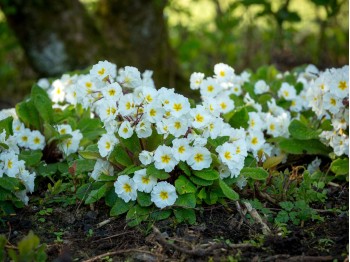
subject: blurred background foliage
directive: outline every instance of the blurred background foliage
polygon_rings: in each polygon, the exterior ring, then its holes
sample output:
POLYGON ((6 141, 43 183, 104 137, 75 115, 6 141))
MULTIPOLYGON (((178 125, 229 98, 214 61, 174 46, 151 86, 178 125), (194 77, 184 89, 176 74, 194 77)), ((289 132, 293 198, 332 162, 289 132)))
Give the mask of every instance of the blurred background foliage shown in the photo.
MULTIPOLYGON (((179 78, 183 80, 177 90, 185 92, 187 80, 192 72, 203 72, 210 75, 214 64, 221 62, 231 65, 238 73, 246 69, 255 70, 261 66, 271 64, 275 65, 279 70, 288 70, 296 66, 312 63, 321 69, 349 64, 349 2, 345 0, 170 0, 166 1, 158 0, 152 0, 152 5, 157 5, 161 2, 161 8, 167 31, 163 40, 170 44, 171 58, 175 60, 178 77, 157 79, 157 68, 148 68, 156 71, 154 75, 158 86, 167 86, 172 87, 179 78)), ((32 84, 36 79, 46 75, 33 68, 32 63, 23 47, 8 23, 7 15, 17 11, 4 8, 4 3, 8 4, 9 0, 0 0, 3 12, 0 11, 0 87, 1 107, 12 106, 28 93, 32 84)), ((104 0, 80 0, 89 14, 93 18, 105 13, 101 4, 104 0)), ((127 60, 121 63, 115 62, 120 66, 130 65, 142 68, 146 65, 139 65, 137 59, 131 59, 130 64, 125 64, 127 60)), ((124 5, 120 5, 119 15, 123 14, 124 5)), ((142 25, 142 20, 132 26, 142 25)), ((110 46, 115 43, 111 41, 110 46)))

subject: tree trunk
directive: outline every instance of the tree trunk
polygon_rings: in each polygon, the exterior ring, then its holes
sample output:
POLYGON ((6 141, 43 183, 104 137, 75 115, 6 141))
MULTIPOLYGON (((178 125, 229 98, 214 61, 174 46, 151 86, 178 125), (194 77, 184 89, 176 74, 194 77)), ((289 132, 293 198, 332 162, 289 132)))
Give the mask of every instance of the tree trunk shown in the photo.
POLYGON ((116 50, 117 65, 124 66, 128 65, 137 67, 141 70, 149 69, 154 71, 155 80, 157 85, 168 85, 174 88, 177 68, 169 43, 168 38, 167 26, 163 14, 164 9, 166 5, 167 0, 100 0, 98 3, 97 16, 100 20, 100 31, 104 34, 109 50, 116 50))
POLYGON ((33 68, 42 76, 52 76, 61 74, 66 71, 85 68, 91 64, 95 63, 98 58, 104 56, 105 45, 101 35, 81 4, 78 0, 10 0, 0 0, 0 6, 6 16, 8 22, 24 50, 33 68))

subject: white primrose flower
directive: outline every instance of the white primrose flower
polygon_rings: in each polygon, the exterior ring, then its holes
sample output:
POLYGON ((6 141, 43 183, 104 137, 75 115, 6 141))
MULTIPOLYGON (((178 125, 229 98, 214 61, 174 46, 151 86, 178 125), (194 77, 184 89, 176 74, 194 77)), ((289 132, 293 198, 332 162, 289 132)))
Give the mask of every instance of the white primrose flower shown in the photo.
POLYGON ((153 153, 145 150, 144 150, 140 152, 139 157, 140 162, 144 165, 148 165, 152 163, 154 161, 153 157, 153 153))
POLYGON ((218 171, 220 175, 221 180, 222 179, 230 177, 231 173, 229 169, 225 164, 221 164, 218 168, 218 171))
POLYGON ((106 122, 104 122, 104 127, 108 134, 110 134, 117 133, 117 132, 119 128, 119 124, 120 126, 119 122, 114 119, 106 122))
POLYGON ((69 134, 73 136, 64 140, 58 145, 59 149, 67 156, 78 151, 80 142, 83 137, 79 129, 74 131, 69 134))
POLYGON ((36 175, 35 173, 31 173, 27 170, 22 171, 18 177, 23 183, 25 185, 27 192, 31 192, 30 193, 34 192, 34 181, 36 177, 36 175))
POLYGON ((135 129, 136 133, 139 138, 147 138, 147 137, 151 136, 152 132, 152 127, 150 122, 146 120, 143 119, 137 124, 135 129))
POLYGON ((146 105, 145 104, 144 111, 145 111, 144 113, 147 118, 148 121, 152 123, 156 123, 162 119, 165 112, 160 102, 161 101, 155 101, 146 105))
POLYGON ((165 105, 164 106, 165 109, 171 112, 171 115, 175 117, 179 117, 186 114, 190 111, 190 104, 187 98, 182 95, 178 94, 175 94, 169 98, 169 103, 165 105))
POLYGON ((181 136, 185 135, 188 129, 188 122, 187 117, 183 116, 182 116, 178 118, 172 117, 170 118, 165 120, 165 121, 167 124, 169 133, 173 135, 173 136, 177 138, 181 136))
POLYGON ((191 149, 191 154, 187 160, 187 162, 193 170, 201 170, 205 168, 208 168, 212 162, 211 154, 209 150, 207 148, 203 147, 196 146, 191 149))
POLYGON ((303 108, 303 104, 304 104, 303 100, 300 96, 296 96, 296 98, 291 101, 291 103, 290 110, 294 112, 301 112, 303 108))
POLYGON ((118 82, 114 82, 102 88, 101 91, 103 96, 106 100, 110 100, 114 102, 117 102, 122 95, 122 89, 118 82))
POLYGON ((45 146, 45 138, 39 131, 35 130, 31 132, 29 138, 28 147, 32 150, 36 150, 38 149, 43 150, 45 146))
POLYGON ((143 101, 146 105, 147 104, 151 103, 157 100, 158 93, 156 89, 152 87, 149 87, 141 86, 140 88, 141 88, 143 101))
POLYGON ((20 169, 24 167, 24 161, 22 160, 18 160, 18 155, 13 152, 9 151, 11 152, 3 153, 1 154, 0 159, 0 160, 4 162, 3 170, 6 175, 10 177, 17 177, 15 176, 19 174, 20 169))
POLYGON ((126 66, 126 67, 119 70, 117 79, 120 84, 124 87, 130 88, 134 89, 142 85, 141 74, 137 68, 130 66, 126 66))
POLYGON ((250 81, 251 74, 249 72, 245 71, 244 71, 240 74, 239 78, 240 76, 240 82, 241 80, 242 84, 250 81))
POLYGON ((331 139, 331 143, 330 143, 333 148, 334 152, 337 156, 340 156, 344 154, 348 156, 349 154, 349 139, 347 136, 343 135, 336 135, 331 139))
POLYGON ((155 185, 157 184, 157 180, 155 177, 146 174, 146 169, 142 169, 134 172, 133 180, 137 187, 137 190, 141 192, 150 193, 155 185))
POLYGON ((49 89, 48 93, 50 98, 54 103, 63 102, 65 98, 65 86, 62 82, 61 80, 57 79, 52 83, 52 87, 49 89))
POLYGON ((264 127, 263 121, 261 119, 260 114, 259 114, 255 112, 249 112, 248 115, 249 115, 248 128, 252 131, 260 131, 265 128, 264 127))
POLYGON ((205 76, 203 73, 201 73, 195 72, 191 74, 190 79, 190 88, 193 90, 195 90, 199 89, 202 82, 205 76))
POLYGON ((189 145, 189 140, 185 138, 181 138, 177 139, 174 139, 172 142, 173 148, 172 146, 173 151, 173 155, 176 160, 179 161, 186 161, 189 157, 191 153, 191 148, 189 145))
POLYGON ((57 131, 58 131, 60 135, 71 134, 72 132, 72 127, 70 125, 66 124, 61 124, 63 125, 56 125, 55 127, 57 131))
POLYGON ((198 105, 195 107, 197 108, 191 109, 190 114, 193 120, 192 121, 192 126, 195 128, 203 128, 210 122, 212 117, 210 115, 205 109, 204 106, 198 105))
POLYGON ((133 94, 128 94, 121 96, 118 107, 119 111, 119 113, 123 116, 129 116, 135 114, 136 114, 137 110, 134 103, 134 99, 133 94))
POLYGON ((231 93, 237 96, 240 96, 242 93, 242 89, 241 84, 237 83, 232 83, 230 89, 231 93))
POLYGON ((239 164, 242 162, 244 163, 245 156, 247 155, 245 144, 241 143, 231 143, 227 142, 222 145, 217 147, 216 150, 222 163, 226 164, 230 170, 235 168, 239 164))
POLYGON ((289 84, 284 82, 278 92, 278 97, 280 98, 284 98, 286 100, 290 101, 296 98, 296 92, 295 87, 289 84))
POLYGON ((157 122, 156 125, 156 129, 158 134, 164 135, 164 139, 165 138, 168 136, 169 132, 169 121, 168 123, 167 119, 162 119, 162 121, 157 122))
POLYGON ((203 136, 205 137, 209 137, 212 139, 216 139, 220 134, 222 130, 223 125, 223 121, 222 118, 212 118, 212 119, 208 124, 206 128, 204 129, 203 136))
POLYGON ((269 92, 270 87, 267 84, 264 80, 260 80, 256 82, 254 86, 254 93, 257 94, 262 94, 268 92, 269 92))
POLYGON ((214 71, 216 78, 220 80, 221 81, 227 81, 231 80, 234 76, 234 69, 226 64, 221 63, 214 65, 214 71))
POLYGON ((27 128, 24 129, 16 134, 17 142, 17 143, 20 147, 27 148, 29 147, 29 142, 31 134, 31 130, 27 128))
POLYGON ((215 98, 217 102, 219 108, 219 112, 224 114, 229 112, 233 110, 234 108, 234 101, 227 95, 219 95, 219 96, 215 98))
POLYGON ((333 114, 336 114, 340 109, 343 105, 342 106, 342 101, 341 99, 337 97, 333 94, 329 92, 327 92, 323 97, 323 108, 333 114))
POLYGON ((98 101, 98 105, 96 109, 100 118, 104 123, 107 122, 111 121, 115 119, 118 113, 118 109, 116 104, 114 101, 105 99, 103 99, 98 101))
POLYGON ((12 123, 12 127, 14 135, 15 135, 22 132, 25 128, 24 124, 18 119, 14 119, 12 123))
POLYGON ((200 87, 200 92, 203 98, 204 97, 215 97, 221 90, 221 88, 217 80, 213 78, 209 77, 205 79, 204 79, 201 84, 200 87))
POLYGON ((174 157, 172 148, 164 145, 161 145, 155 150, 154 155, 154 164, 157 169, 163 169, 167 172, 171 172, 174 168, 175 166, 178 162, 174 157))
POLYGON ((329 91, 334 94, 338 97, 342 99, 348 97, 349 95, 349 66, 344 66, 343 68, 339 69, 335 69, 332 73, 332 78, 330 79, 332 87, 329 91))
POLYGON ((261 148, 265 142, 264 136, 262 132, 255 131, 249 133, 246 139, 246 143, 247 143, 249 149, 253 151, 257 151, 257 150, 261 149, 261 148))
POLYGON ((220 109, 218 103, 217 98, 209 97, 204 97, 203 100, 202 104, 208 112, 210 112, 213 116, 218 117, 219 117, 220 113, 220 109))
POLYGON ((99 180, 99 178, 102 174, 111 176, 112 174, 113 176, 114 169, 112 165, 107 161, 105 161, 101 159, 97 159, 96 164, 95 162, 94 168, 91 174, 90 173, 91 178, 92 178, 97 181, 99 180))
POLYGON ((89 75, 86 75, 79 77, 77 81, 77 90, 78 100, 83 100, 81 99, 85 98, 88 94, 90 98, 92 94, 92 93, 98 90, 98 87, 96 82, 89 75))
POLYGON ((123 138, 125 139, 129 138, 133 135, 133 131, 134 131, 129 121, 123 121, 118 130, 118 135, 123 138))
POLYGON ((157 183, 153 188, 152 192, 151 193, 151 200, 158 208, 162 208, 173 205, 175 202, 178 196, 177 196, 175 187, 169 183, 164 181, 157 183))
POLYGON ((104 134, 100 139, 98 142, 98 146, 99 152, 102 157, 109 157, 110 154, 113 150, 115 145, 119 144, 119 142, 118 138, 116 138, 114 134, 104 134))
POLYGON ((110 80, 115 78, 116 76, 116 65, 109 62, 105 60, 106 61, 100 61, 91 68, 90 73, 91 76, 94 77, 98 78, 100 80, 105 80, 108 76, 110 79, 110 80))
POLYGON ((114 184, 116 194, 122 199, 126 202, 132 201, 136 200, 137 196, 137 186, 135 183, 129 176, 125 175, 120 175, 117 180, 114 184))

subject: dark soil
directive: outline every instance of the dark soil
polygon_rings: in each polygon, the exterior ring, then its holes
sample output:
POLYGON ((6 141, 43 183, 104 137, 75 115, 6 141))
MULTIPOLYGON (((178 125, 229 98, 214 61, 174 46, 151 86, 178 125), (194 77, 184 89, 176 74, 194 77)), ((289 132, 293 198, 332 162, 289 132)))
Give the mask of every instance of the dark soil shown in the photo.
MULTIPOLYGON (((19 211, 17 215, 6 218, 4 223, 0 229, 0 233, 7 236, 10 244, 14 245, 31 230, 40 237, 41 243, 47 243, 48 261, 64 262, 71 261, 217 261, 335 261, 344 261, 348 255, 349 232, 348 213, 321 212, 325 222, 309 221, 302 226, 288 225, 289 234, 284 235, 270 223, 271 233, 263 236, 260 226, 249 220, 242 219, 234 204, 230 204, 226 207, 218 206, 205 207, 197 211, 197 221, 196 225, 176 224, 175 220, 170 219, 154 223, 144 223, 136 228, 131 228, 126 225, 125 216, 114 219, 99 228, 98 224, 109 219, 109 209, 101 203, 100 205, 96 204, 93 209, 88 206, 69 206, 65 208, 53 205, 53 212, 45 216, 38 216, 39 207, 31 205, 19 211), (38 217, 44 217, 46 221, 41 223, 38 217)), ((330 190, 327 203, 329 207, 348 207, 348 186, 330 190)))

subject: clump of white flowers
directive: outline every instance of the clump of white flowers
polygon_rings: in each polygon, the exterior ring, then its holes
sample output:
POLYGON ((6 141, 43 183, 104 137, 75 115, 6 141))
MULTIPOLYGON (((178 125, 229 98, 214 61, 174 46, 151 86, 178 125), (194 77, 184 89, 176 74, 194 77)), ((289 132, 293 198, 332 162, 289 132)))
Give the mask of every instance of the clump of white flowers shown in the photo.
POLYGON ((322 141, 333 148, 335 155, 340 156, 344 154, 349 155, 349 136, 348 136, 349 120, 349 66, 345 66, 339 69, 332 68, 320 73, 317 78, 311 81, 307 90, 307 95, 309 98, 309 105, 316 114, 318 118, 322 120, 326 119, 330 119, 333 130, 327 131, 323 131, 320 136, 321 140, 322 141))
POLYGON ((8 117, 14 118, 12 125, 13 135, 8 134, 5 130, 2 130, 0 134, 0 178, 5 176, 18 179, 25 187, 25 189, 20 191, 15 192, 16 196, 26 204, 28 203, 29 199, 26 193, 28 192, 32 193, 34 190, 34 181, 36 177, 36 173, 27 169, 25 161, 19 158, 21 151, 30 150, 43 150, 45 146, 45 138, 38 130, 30 130, 29 128, 25 128, 24 124, 18 119, 15 110, 9 109, 11 110, 4 110, 0 111, 0 120, 6 119, 8 117))

